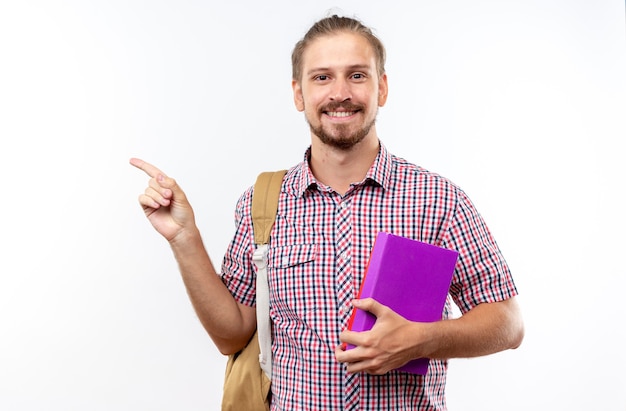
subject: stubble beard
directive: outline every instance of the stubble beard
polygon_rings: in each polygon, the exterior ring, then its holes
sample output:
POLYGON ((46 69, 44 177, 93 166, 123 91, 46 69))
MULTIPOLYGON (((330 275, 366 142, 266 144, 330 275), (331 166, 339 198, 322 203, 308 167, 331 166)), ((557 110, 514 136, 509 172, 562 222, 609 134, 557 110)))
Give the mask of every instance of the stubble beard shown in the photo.
POLYGON ((362 141, 369 133, 372 128, 375 124, 376 118, 369 122, 359 129, 351 133, 350 127, 347 125, 336 125, 332 127, 332 130, 325 129, 321 123, 316 128, 307 117, 306 119, 312 133, 319 138, 322 143, 331 147, 344 151, 349 150, 362 141))

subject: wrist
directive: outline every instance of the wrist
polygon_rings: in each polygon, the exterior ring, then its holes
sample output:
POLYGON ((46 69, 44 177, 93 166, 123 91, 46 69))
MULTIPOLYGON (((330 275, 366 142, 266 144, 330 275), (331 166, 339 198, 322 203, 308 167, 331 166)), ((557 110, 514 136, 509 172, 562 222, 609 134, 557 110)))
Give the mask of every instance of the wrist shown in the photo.
POLYGON ((451 341, 449 337, 449 333, 450 325, 449 320, 442 320, 438 321, 419 324, 424 327, 421 330, 421 334, 425 337, 421 344, 422 355, 429 358, 446 358, 446 353, 450 350, 451 341))
POLYGON ((193 227, 181 229, 178 233, 169 240, 169 243, 174 252, 180 251, 191 250, 196 246, 202 246, 202 240, 201 235, 198 228, 194 225, 193 227))

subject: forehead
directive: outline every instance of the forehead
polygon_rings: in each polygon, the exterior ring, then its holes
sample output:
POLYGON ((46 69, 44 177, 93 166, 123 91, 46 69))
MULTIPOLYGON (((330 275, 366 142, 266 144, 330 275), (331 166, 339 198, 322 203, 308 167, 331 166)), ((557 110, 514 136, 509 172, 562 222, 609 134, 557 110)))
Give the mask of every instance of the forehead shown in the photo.
POLYGON ((372 47, 366 38, 359 34, 347 32, 340 32, 322 36, 312 41, 307 47, 303 54, 303 72, 305 73, 322 68, 326 68, 330 69, 354 66, 356 65, 369 67, 375 71, 375 54, 372 47))

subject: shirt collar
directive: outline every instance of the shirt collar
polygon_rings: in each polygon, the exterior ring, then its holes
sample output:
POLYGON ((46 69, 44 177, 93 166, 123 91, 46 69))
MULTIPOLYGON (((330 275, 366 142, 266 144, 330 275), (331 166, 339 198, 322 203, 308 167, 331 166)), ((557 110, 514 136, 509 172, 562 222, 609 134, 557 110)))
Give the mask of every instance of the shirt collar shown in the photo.
MULTIPOLYGON (((388 190, 391 177, 393 160, 392 156, 383 144, 379 142, 380 146, 379 152, 367 173, 365 179, 357 184, 374 184, 388 190)), ((297 194, 301 196, 305 194, 308 190, 316 190, 318 183, 310 168, 309 161, 311 153, 311 147, 309 146, 304 155, 304 159, 300 166, 300 174, 297 186, 297 194)))

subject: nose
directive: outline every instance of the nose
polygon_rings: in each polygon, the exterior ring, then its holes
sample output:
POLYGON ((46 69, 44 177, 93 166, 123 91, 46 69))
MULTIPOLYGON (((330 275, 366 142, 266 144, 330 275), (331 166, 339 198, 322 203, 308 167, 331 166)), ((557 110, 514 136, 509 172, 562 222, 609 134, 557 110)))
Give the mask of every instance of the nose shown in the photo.
POLYGON ((348 82, 344 79, 338 78, 333 82, 331 91, 330 96, 330 101, 346 101, 351 99, 351 95, 350 86, 348 82))

